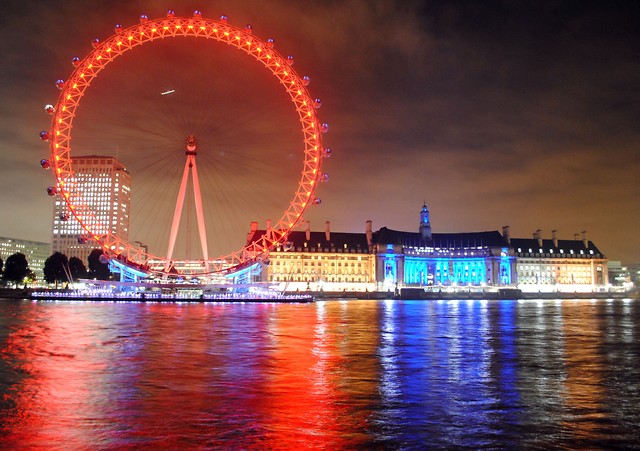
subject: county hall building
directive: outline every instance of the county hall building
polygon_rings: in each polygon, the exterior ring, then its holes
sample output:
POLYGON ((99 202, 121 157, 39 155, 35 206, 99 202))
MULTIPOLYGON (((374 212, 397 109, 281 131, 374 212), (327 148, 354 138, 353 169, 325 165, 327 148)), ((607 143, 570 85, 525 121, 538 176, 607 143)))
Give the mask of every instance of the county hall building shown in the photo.
MULTIPOLYGON (((502 230, 458 233, 432 233, 428 206, 422 205, 417 231, 397 231, 385 227, 373 232, 371 221, 367 221, 364 233, 337 233, 330 230, 330 223, 326 223, 325 232, 312 232, 307 222, 307 231, 291 232, 288 242, 270 253, 268 263, 263 270, 262 279, 277 284, 279 288, 290 291, 395 291, 402 288, 417 287, 452 290, 515 288, 525 291, 595 291, 605 288, 608 282, 606 258, 591 241, 587 241, 585 232, 581 238, 575 235, 573 240, 558 240, 554 230, 550 239, 543 239, 539 230, 530 238, 511 238, 509 226, 502 230)), ((254 240, 266 231, 257 230, 255 222, 247 239, 254 240)))

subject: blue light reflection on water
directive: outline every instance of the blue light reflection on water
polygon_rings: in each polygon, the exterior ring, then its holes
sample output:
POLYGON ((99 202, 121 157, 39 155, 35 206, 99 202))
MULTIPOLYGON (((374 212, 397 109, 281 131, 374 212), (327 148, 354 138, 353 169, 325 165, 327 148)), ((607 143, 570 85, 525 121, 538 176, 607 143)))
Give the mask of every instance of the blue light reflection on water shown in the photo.
POLYGON ((383 439, 390 438, 408 446, 430 446, 441 447, 464 446, 497 446, 506 442, 502 424, 513 423, 513 411, 517 406, 517 395, 515 391, 515 374, 512 343, 503 348, 499 376, 494 379, 492 372, 495 351, 491 345, 491 334, 487 301, 442 301, 429 304, 426 309, 423 302, 410 302, 398 303, 390 301, 385 303, 382 319, 380 357, 383 370, 380 387, 382 395, 379 422, 387 432, 383 439))
POLYGON ((279 449, 409 448, 464 448, 631 447, 640 441, 640 387, 639 342, 640 308, 635 301, 325 301, 312 304, 214 304, 58 303, 0 302, 0 440, 9 447, 28 448, 63 446, 74 448, 101 447, 225 447, 279 449))

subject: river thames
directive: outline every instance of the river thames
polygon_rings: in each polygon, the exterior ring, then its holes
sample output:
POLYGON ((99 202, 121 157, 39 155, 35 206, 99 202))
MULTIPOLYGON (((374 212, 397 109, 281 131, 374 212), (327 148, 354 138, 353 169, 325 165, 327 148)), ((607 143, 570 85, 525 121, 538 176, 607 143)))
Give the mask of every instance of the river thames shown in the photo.
POLYGON ((300 449, 549 449, 639 448, 640 444, 640 300, 486 301, 324 301, 307 304, 50 302, 0 300, 0 449, 157 449, 161 448, 300 449))

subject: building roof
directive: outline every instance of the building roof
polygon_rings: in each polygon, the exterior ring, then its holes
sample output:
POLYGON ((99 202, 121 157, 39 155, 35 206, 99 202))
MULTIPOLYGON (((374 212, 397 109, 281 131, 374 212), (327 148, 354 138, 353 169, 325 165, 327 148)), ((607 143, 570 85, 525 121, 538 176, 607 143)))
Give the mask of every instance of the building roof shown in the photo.
MULTIPOLYGON (((424 240, 419 232, 404 232, 384 227, 373 233, 373 244, 385 245, 389 244, 407 247, 427 247, 443 249, 467 249, 512 247, 518 256, 541 256, 539 250, 543 248, 542 254, 564 256, 564 254, 582 256, 593 258, 605 258, 593 243, 588 240, 586 248, 583 240, 558 240, 558 246, 554 246, 553 239, 542 239, 542 248, 536 238, 511 238, 509 244, 499 231, 464 232, 458 233, 433 233, 431 241, 424 240)), ((306 231, 291 231, 288 240, 291 244, 291 251, 340 252, 368 252, 369 248, 367 242, 366 233, 360 233, 330 232, 329 240, 326 239, 326 232, 311 231, 309 240, 306 240, 306 231)), ((265 230, 259 230, 254 233, 252 240, 256 240, 266 233, 265 230)))
POLYGON ((72 156, 71 159, 75 164, 80 165, 85 165, 89 166, 100 167, 104 165, 100 163, 95 164, 92 160, 100 159, 101 160, 105 160, 105 165, 114 166, 118 170, 123 170, 128 173, 127 169, 125 168, 124 163, 117 158, 113 156, 105 155, 93 154, 89 155, 72 156), (110 160, 107 164, 106 160, 110 160))
MULTIPOLYGON (((326 239, 326 232, 310 232, 310 239, 306 240, 306 231, 291 231, 287 241, 291 243, 291 251, 305 250, 328 252, 343 252, 347 251, 352 252, 357 251, 364 252, 368 252, 368 245, 365 233, 360 233, 330 232, 329 240, 326 239)), ((257 230, 254 234, 251 240, 255 241, 265 234, 266 230, 257 230)))
POLYGON ((542 247, 536 238, 511 238, 511 245, 515 250, 517 255, 531 254, 540 255, 540 249, 544 249, 542 253, 553 254, 567 254, 571 255, 571 250, 576 255, 580 255, 580 251, 590 256, 598 257, 604 257, 592 241, 587 241, 586 248, 583 240, 557 240, 558 245, 554 247, 554 241, 551 239, 542 239, 542 247))
POLYGON ((454 248, 472 248, 507 247, 508 244, 499 231, 470 232, 458 233, 432 233, 432 237, 430 241, 425 240, 419 232, 407 232, 394 230, 384 227, 374 233, 373 239, 374 243, 401 245, 407 247, 424 247, 445 248, 449 249, 454 248))

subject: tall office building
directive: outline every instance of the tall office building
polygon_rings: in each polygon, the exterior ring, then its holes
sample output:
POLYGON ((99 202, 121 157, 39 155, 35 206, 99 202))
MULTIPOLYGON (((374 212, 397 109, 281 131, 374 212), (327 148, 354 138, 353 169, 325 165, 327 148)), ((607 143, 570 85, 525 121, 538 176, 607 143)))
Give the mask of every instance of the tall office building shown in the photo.
MULTIPOLYGON (((83 194, 83 201, 94 213, 101 230, 95 230, 100 234, 110 233, 124 241, 128 241, 131 188, 131 176, 121 162, 114 157, 95 155, 71 157, 75 179, 72 181, 78 184, 83 194)), ((65 202, 60 196, 56 196, 55 204, 53 210, 53 221, 51 245, 51 253, 56 252, 64 253, 68 257, 78 257, 87 264, 87 258, 90 252, 97 247, 97 243, 89 237, 69 210, 65 202)))

